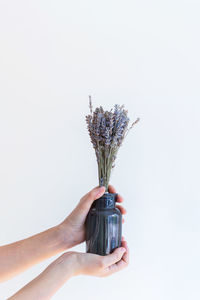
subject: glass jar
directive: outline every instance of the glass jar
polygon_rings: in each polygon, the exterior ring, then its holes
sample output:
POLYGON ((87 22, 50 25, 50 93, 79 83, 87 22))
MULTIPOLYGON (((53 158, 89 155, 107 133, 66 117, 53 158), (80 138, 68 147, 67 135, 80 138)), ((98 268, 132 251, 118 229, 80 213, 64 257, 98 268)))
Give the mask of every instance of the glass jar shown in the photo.
POLYGON ((121 246, 122 224, 122 217, 121 213, 119 209, 115 207, 116 198, 118 193, 104 193, 100 198, 94 201, 87 216, 86 221, 86 253, 92 253, 102 255, 106 255, 112 253, 114 249, 121 246))

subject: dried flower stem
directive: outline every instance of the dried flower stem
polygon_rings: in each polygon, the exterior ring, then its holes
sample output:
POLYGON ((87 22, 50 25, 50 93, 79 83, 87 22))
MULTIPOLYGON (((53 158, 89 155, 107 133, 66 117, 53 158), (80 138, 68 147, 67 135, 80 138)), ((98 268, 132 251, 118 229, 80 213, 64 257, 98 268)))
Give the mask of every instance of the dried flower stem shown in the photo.
POLYGON ((124 109, 124 105, 118 106, 120 105, 115 104, 114 108, 109 111, 104 111, 102 107, 97 108, 93 111, 91 96, 89 96, 89 102, 90 114, 86 116, 86 121, 88 130, 93 147, 95 150, 98 166, 98 172, 99 184, 100 186, 104 185, 106 189, 106 192, 108 192, 108 187, 112 169, 116 165, 114 165, 119 147, 121 146, 124 139, 128 133, 134 126, 139 120, 138 118, 128 129, 129 119, 127 115, 128 111, 124 109))

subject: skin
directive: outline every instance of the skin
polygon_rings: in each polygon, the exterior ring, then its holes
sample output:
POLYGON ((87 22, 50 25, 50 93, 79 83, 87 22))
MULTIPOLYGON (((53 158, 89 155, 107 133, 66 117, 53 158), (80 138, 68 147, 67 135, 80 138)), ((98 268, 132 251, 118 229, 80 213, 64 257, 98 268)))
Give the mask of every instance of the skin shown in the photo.
MULTIPOLYGON (((57 225, 47 230, 23 240, 0 247, 0 281, 5 281, 22 272, 34 265, 46 259, 64 251, 76 245, 85 241, 85 220, 93 201, 97 199, 103 195, 105 191, 105 187, 99 187, 97 186, 82 197, 77 205, 67 218, 57 225)), ((52 263, 37 277, 29 283, 9 299, 42 299, 50 299, 63 284, 72 277, 80 275, 87 275, 101 277, 106 277, 125 268, 129 262, 129 251, 126 240, 122 238, 122 247, 118 248, 111 254, 104 256, 93 254, 70 251, 64 253, 52 263)), ((127 212, 121 204, 124 198, 118 193, 117 200, 117 206, 123 215, 127 212)), ((115 188, 109 184, 109 193, 116 193, 115 188)))

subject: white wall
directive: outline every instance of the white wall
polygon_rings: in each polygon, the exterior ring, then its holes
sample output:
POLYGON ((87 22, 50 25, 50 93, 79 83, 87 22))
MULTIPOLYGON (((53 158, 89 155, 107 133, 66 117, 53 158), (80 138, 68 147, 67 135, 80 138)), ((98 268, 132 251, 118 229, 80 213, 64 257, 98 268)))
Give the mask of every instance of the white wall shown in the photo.
MULTIPOLYGON (((85 115, 89 112, 87 95, 92 93, 94 106, 103 105, 107 110, 116 103, 125 105, 132 120, 140 116, 141 121, 130 134, 119 152, 111 182, 124 197, 128 212, 122 232, 128 240, 131 253, 130 266, 122 272, 105 279, 82 277, 70 280, 53 298, 59 300, 68 298, 88 300, 114 299, 158 300, 199 299, 200 265, 200 204, 199 180, 200 170, 199 115, 200 45, 199 38, 200 18, 200 4, 198 0, 141 1, 88 1, 1 0, 0 5, 0 180, 0 241, 2 245, 27 237, 58 223, 72 210, 82 196, 98 183, 96 161, 86 128, 85 115)), ((42 271, 51 260, 49 260, 1 285, 0 299, 8 297, 42 271)), ((86 251, 82 244, 77 250, 86 251)))

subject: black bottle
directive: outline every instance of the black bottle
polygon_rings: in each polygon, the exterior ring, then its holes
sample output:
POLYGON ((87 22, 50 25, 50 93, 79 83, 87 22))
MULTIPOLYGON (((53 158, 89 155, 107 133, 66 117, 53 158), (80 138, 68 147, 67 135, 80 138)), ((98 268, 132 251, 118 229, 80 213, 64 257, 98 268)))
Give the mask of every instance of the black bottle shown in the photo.
POLYGON ((114 249, 121 246, 122 224, 122 217, 121 213, 119 209, 115 207, 116 198, 118 193, 104 193, 100 198, 94 201, 88 214, 86 220, 86 253, 92 253, 102 255, 106 255, 112 253, 114 249))

